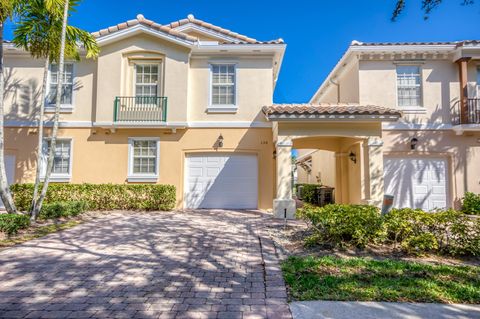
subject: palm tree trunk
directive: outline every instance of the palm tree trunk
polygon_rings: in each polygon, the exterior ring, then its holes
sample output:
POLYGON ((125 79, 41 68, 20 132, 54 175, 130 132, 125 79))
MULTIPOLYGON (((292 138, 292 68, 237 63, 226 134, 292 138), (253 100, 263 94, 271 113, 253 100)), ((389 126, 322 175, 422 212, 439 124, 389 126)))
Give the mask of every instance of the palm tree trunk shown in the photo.
POLYGON ((61 39, 60 56, 59 58, 58 75, 55 112, 49 151, 48 156, 48 161, 47 165, 45 178, 41 193, 36 204, 33 210, 33 214, 38 215, 40 211, 47 192, 50 176, 53 170, 54 156, 56 145, 56 140, 58 132, 60 110, 63 84, 64 58, 65 53, 66 31, 68 17, 69 7, 69 0, 65 0, 61 39))
POLYGON ((5 92, 3 62, 3 58, 4 54, 3 49, 3 42, 4 22, 0 22, 0 197, 3 202, 6 209, 8 213, 16 213, 16 208, 10 191, 6 174, 5 164, 4 147, 4 100, 5 92))
POLYGON ((33 196, 31 210, 31 221, 34 222, 36 221, 38 215, 35 209, 37 205, 39 186, 40 188, 41 163, 43 153, 44 117, 44 112, 46 100, 47 85, 48 77, 48 73, 50 61, 48 54, 45 60, 44 71, 44 76, 42 86, 42 91, 40 107, 39 123, 38 136, 38 146, 36 164, 37 162, 36 173, 33 196))

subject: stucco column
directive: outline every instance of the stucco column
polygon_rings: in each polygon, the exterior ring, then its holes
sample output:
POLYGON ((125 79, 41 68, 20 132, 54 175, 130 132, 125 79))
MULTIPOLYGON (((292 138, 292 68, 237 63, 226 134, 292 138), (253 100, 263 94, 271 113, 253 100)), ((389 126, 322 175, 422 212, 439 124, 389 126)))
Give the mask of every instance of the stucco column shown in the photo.
POLYGON ((276 198, 273 203, 274 215, 278 218, 284 218, 286 213, 288 219, 294 219, 296 207, 295 202, 292 197, 292 162, 291 158, 292 142, 290 138, 282 138, 277 142, 276 149, 276 170, 277 174, 276 179, 276 198))
POLYGON ((363 142, 363 159, 364 197, 364 203, 374 205, 380 207, 383 201, 384 187, 384 178, 383 155, 383 142, 381 138, 377 137, 370 137, 363 142))

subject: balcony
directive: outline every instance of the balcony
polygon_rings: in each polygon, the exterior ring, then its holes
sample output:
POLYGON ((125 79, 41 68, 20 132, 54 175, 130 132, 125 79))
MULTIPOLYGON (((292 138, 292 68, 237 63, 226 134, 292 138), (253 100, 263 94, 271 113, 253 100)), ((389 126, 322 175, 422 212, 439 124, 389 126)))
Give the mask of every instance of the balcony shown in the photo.
POLYGON ((462 115, 461 104, 460 102, 455 105, 455 109, 453 117, 453 125, 471 125, 480 124, 480 98, 468 98, 467 100, 465 112, 462 115))
POLYGON ((114 103, 114 123, 151 123, 166 122, 167 116, 167 97, 147 96, 134 96, 132 97, 116 97, 114 103))
POLYGON ((452 119, 453 129, 458 136, 468 131, 480 131, 480 98, 469 98, 465 100, 465 108, 462 113, 461 101, 454 106, 454 113, 452 119))

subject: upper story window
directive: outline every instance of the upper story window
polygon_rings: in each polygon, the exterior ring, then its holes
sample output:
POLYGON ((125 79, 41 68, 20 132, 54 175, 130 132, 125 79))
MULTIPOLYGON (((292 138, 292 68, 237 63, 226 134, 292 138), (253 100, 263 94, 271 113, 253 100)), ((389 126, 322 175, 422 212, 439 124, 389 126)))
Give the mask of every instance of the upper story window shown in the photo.
MULTIPOLYGON (((74 74, 74 64, 66 62, 64 66, 62 85, 61 105, 73 106, 73 96, 74 74)), ((58 64, 50 64, 49 81, 49 89, 47 99, 48 105, 54 105, 56 101, 56 97, 57 87, 59 77, 58 72, 58 64)))
POLYGON ((158 96, 159 68, 159 64, 135 64, 135 96, 155 97, 158 96))
POLYGON ((397 76, 397 102, 398 106, 403 107, 417 107, 422 106, 422 89, 420 67, 412 65, 399 65, 396 70, 397 76))
POLYGON ((211 106, 235 106, 236 102, 236 69, 234 64, 211 64, 211 106))
MULTIPOLYGON (((51 177, 51 181, 69 181, 71 177, 72 150, 72 139, 57 139, 56 142, 54 154, 52 174, 51 177)), ((42 160, 42 173, 43 177, 45 176, 47 164, 47 160, 50 149, 51 141, 50 139, 46 139, 44 144, 42 160)))

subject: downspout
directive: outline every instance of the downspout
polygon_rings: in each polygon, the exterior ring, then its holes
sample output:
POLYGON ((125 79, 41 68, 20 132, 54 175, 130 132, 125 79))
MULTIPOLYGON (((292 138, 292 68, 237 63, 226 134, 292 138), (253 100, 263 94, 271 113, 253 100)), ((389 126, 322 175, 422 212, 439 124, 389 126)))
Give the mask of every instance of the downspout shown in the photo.
POLYGON ((337 87, 337 101, 335 102, 340 103, 340 85, 339 83, 334 81, 333 79, 329 79, 330 83, 331 83, 337 87))

